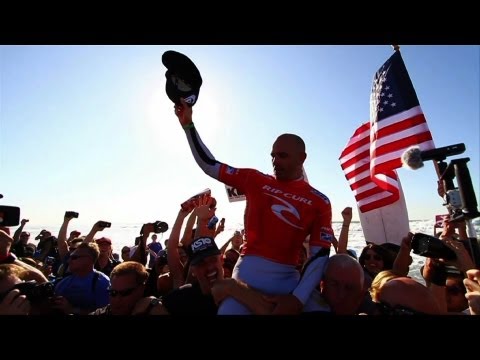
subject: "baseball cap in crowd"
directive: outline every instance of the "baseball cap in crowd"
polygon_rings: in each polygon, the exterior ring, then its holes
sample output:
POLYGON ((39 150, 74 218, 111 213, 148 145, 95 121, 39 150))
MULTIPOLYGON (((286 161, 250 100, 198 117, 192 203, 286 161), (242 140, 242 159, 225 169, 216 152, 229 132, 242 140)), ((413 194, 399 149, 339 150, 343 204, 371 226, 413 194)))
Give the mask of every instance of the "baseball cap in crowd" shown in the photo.
POLYGON ((97 245, 98 244, 105 243, 107 243, 111 245, 112 243, 111 239, 104 237, 102 237, 96 240, 97 245))
POLYGON ((188 251, 187 252, 191 265, 197 264, 207 257, 215 255, 220 255, 221 253, 216 244, 213 238, 209 237, 201 237, 192 242, 188 247, 188 251))
POLYGON ((180 98, 184 98, 187 103, 192 107, 198 99, 200 88, 202 84, 202 79, 199 71, 193 62, 185 55, 175 51, 169 50, 162 55, 162 61, 167 70, 165 74, 166 78, 166 91, 167 95, 171 101, 178 105, 180 104, 180 98))

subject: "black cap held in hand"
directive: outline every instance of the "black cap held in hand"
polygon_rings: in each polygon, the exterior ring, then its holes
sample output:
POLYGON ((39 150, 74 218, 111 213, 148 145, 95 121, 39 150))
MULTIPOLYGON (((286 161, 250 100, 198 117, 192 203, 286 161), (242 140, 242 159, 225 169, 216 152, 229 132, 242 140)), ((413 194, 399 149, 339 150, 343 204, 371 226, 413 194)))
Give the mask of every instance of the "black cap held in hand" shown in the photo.
POLYGON ((168 70, 165 74, 166 78, 166 92, 171 101, 178 105, 180 104, 180 98, 184 98, 187 103, 192 107, 198 99, 200 88, 202 84, 202 79, 199 71, 193 62, 186 56, 178 52, 171 50, 164 52, 162 58, 162 62, 168 70))

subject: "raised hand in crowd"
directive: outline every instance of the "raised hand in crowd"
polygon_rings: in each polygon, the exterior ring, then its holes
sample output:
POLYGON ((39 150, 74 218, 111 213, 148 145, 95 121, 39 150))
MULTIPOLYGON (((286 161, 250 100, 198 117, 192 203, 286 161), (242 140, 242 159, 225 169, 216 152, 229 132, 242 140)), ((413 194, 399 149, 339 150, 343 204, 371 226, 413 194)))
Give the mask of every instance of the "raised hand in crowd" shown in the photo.
MULTIPOLYGON (((67 231, 69 223, 73 218, 75 218, 71 213, 67 212, 66 212, 64 216, 64 219, 59 231, 57 242, 60 260, 64 261, 63 260, 69 252, 68 245, 69 245, 69 241, 67 239, 67 231)), ((72 241, 71 237, 69 240, 72 241)), ((70 238, 72 235, 71 233, 70 238)))
POLYGON ((94 241, 94 238, 97 232, 102 231, 111 225, 109 222, 101 221, 97 221, 92 227, 92 228, 86 237, 85 236, 84 242, 87 243, 94 241))
POLYGON ((18 242, 20 239, 20 235, 21 235, 24 228, 27 222, 28 224, 29 220, 30 219, 22 219, 20 225, 16 231, 15 232, 13 238, 13 242, 14 244, 18 242))
POLYGON ((347 207, 342 210, 341 214, 343 219, 342 227, 340 233, 336 250, 338 254, 342 253, 346 253, 347 252, 348 242, 348 236, 349 228, 352 218, 352 209, 351 207, 347 207))
POLYGON ((198 204, 196 212, 197 216, 197 232, 195 238, 208 237, 215 238, 215 227, 211 228, 207 227, 210 220, 215 214, 215 210, 216 200, 210 196, 205 195, 198 200, 198 204))
POLYGON ((172 286, 174 290, 185 284, 186 278, 185 270, 181 258, 179 251, 179 240, 182 226, 186 217, 190 214, 182 241, 185 248, 194 240, 191 235, 193 224, 196 218, 197 203, 194 199, 190 199, 180 209, 174 224, 172 228, 167 246, 167 259, 170 273, 169 275, 172 280, 172 286))
POLYGON ((413 233, 409 232, 406 236, 402 238, 402 241, 398 252, 393 263, 392 271, 399 276, 407 276, 409 272, 409 267, 413 261, 413 260, 410 254, 412 247, 411 242, 412 244, 413 233))
POLYGON ((223 232, 225 228, 225 218, 222 218, 218 224, 218 225, 215 232, 214 237, 216 238, 219 234, 223 232))
POLYGON ((141 237, 137 247, 136 248, 133 253, 130 257, 130 261, 135 261, 140 263, 146 267, 147 261, 147 256, 148 252, 147 250, 146 243, 151 233, 154 233, 154 223, 147 223, 142 226, 141 233, 141 237))

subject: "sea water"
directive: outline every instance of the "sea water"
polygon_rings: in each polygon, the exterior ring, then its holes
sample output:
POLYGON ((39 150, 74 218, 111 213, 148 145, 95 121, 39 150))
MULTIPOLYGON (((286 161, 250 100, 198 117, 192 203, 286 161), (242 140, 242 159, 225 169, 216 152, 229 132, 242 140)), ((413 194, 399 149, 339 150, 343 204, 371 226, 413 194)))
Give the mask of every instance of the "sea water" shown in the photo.
MULTIPOLYGON (((142 225, 134 224, 118 224, 112 223, 111 228, 107 228, 96 234, 96 238, 104 236, 110 238, 112 242, 113 251, 120 254, 122 247, 127 246, 133 246, 135 243, 135 238, 138 237, 142 225)), ((349 229, 349 234, 348 249, 354 249, 359 257, 365 244, 366 246, 360 222, 352 222, 349 229)), ((414 233, 418 232, 430 235, 434 234, 434 220, 412 220, 410 223, 410 231, 414 233)), ((49 230, 54 236, 58 236, 59 226, 49 226, 29 227, 28 222, 24 230, 30 232, 30 242, 37 245, 38 241, 33 240, 40 232, 43 229, 49 230)), ((424 257, 411 253, 414 262, 410 266, 409 276, 423 282, 419 270, 425 261, 424 257)), ((224 232, 218 235, 216 239, 217 245, 220 247, 233 235, 234 231, 241 228, 241 224, 238 224, 234 227, 226 227, 224 232)), ((74 226, 70 226, 68 232, 75 230, 81 231, 82 235, 86 235, 89 231, 91 227, 74 226)), ((337 239, 340 233, 342 222, 333 222, 332 226, 337 239)), ((480 238, 480 219, 474 219, 473 222, 477 234, 477 238, 480 238)), ((164 248, 164 240, 168 239, 168 234, 158 234, 158 240, 164 248)), ((15 229, 11 229, 12 234, 15 229)), ((150 238, 147 243, 151 242, 150 238)))

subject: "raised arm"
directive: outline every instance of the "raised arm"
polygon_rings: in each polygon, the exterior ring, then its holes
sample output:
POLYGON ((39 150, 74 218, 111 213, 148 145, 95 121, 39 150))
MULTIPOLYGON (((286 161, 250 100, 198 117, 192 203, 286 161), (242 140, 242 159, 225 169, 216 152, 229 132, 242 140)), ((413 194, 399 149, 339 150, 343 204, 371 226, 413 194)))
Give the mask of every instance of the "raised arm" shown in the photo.
MULTIPOLYGON (((177 217, 170 234, 169 240, 167 246, 167 257, 170 274, 172 278, 173 282, 173 290, 181 286, 185 283, 184 271, 184 267, 180 259, 180 255, 178 250, 179 238, 181 230, 184 220, 192 210, 194 206, 192 203, 193 206, 186 210, 180 209, 178 213, 177 217)), ((188 220, 192 219, 192 215, 188 220)))
POLYGON ((63 261, 68 252, 67 235, 68 223, 74 218, 71 216, 64 216, 64 220, 59 231, 58 239, 57 240, 59 256, 62 261, 63 261))
POLYGON ((347 253, 348 241, 349 227, 351 222, 352 216, 352 208, 350 207, 346 207, 342 212, 343 222, 339 237, 337 251, 337 253, 347 253))
POLYGON ((147 262, 147 255, 146 244, 147 240, 150 235, 150 233, 154 232, 154 227, 153 223, 148 223, 143 225, 141 238, 137 247, 134 252, 130 258, 130 261, 135 261, 140 263, 145 266, 147 262))
POLYGON ((15 232, 13 236, 13 244, 16 244, 20 239, 20 235, 23 230, 24 227, 29 220, 27 219, 22 219, 21 222, 21 224, 15 232))
POLYGON ((182 244, 186 244, 188 245, 192 240, 192 231, 195 224, 197 215, 196 214, 196 210, 192 211, 187 221, 184 231, 181 241, 182 244))
POLYGON ((217 161, 202 141, 194 126, 192 119, 192 108, 181 98, 181 105, 175 105, 175 114, 178 118, 180 123, 185 131, 193 156, 200 168, 208 175, 220 181, 219 176, 221 163, 217 161))
POLYGON ((102 231, 106 228, 104 226, 100 226, 105 222, 103 221, 97 221, 92 227, 90 231, 83 241, 85 243, 93 242, 94 240, 94 238, 97 232, 102 231))

